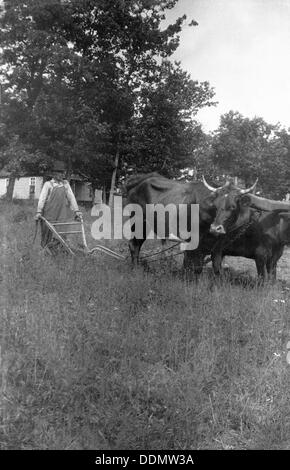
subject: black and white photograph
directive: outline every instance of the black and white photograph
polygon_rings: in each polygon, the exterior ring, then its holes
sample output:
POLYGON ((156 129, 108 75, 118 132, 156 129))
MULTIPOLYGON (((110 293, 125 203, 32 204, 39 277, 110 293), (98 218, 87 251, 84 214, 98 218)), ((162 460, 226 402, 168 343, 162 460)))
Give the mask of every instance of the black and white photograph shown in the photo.
POLYGON ((203 451, 215 451, 214 459, 240 451, 290 451, 290 0, 0 0, 0 421, 0 451, 90 451, 90 463, 97 465, 201 465, 203 451))

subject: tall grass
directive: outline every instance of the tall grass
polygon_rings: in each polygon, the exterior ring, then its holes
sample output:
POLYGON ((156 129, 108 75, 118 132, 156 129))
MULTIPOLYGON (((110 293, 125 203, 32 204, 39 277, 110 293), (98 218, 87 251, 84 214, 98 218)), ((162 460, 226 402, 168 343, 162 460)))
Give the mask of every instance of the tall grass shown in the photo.
POLYGON ((63 257, 54 261, 32 244, 32 207, 1 203, 1 386, 0 390, 2 423, 0 429, 0 446, 5 449, 241 449, 290 448, 290 378, 285 346, 289 335, 289 294, 280 284, 252 287, 243 287, 224 282, 217 283, 205 274, 198 283, 185 282, 157 264, 147 272, 141 269, 133 271, 130 265, 106 258, 102 254, 74 259, 63 257))

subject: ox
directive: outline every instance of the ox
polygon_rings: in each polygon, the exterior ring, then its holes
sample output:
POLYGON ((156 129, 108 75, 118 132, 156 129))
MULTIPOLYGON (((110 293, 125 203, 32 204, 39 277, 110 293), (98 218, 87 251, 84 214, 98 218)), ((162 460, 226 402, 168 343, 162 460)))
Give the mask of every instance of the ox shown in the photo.
MULTIPOLYGON (((229 238, 231 238, 231 251, 233 251, 233 237, 222 237, 222 240, 217 240, 215 236, 211 233, 215 218, 213 217, 211 221, 210 229, 204 234, 202 241, 198 249, 198 256, 197 255, 197 250, 191 251, 186 251, 184 255, 184 267, 188 270, 192 269, 193 264, 194 266, 194 271, 199 274, 202 272, 205 256, 210 254, 212 255, 213 267, 216 274, 221 273, 221 265, 222 259, 227 253, 221 254, 221 248, 225 249, 229 243, 229 238), (197 266, 197 262, 200 264, 197 266)), ((215 213, 225 199, 234 192, 244 196, 254 191, 257 183, 257 180, 250 188, 242 189, 236 186, 232 183, 228 183, 220 188, 216 188, 209 186, 203 176, 203 183, 211 192, 210 200, 214 209, 211 214, 215 213)), ((234 233, 235 239, 240 238, 241 233, 234 233)), ((239 240, 236 240, 234 246, 236 249, 239 245, 239 240)), ((217 232, 220 233, 218 228, 217 232)), ((221 233, 224 234, 223 230, 221 233)))
MULTIPOLYGON (((228 188, 227 194, 221 192, 217 194, 214 204, 217 210, 215 218, 210 227, 210 234, 219 238, 218 242, 212 245, 212 254, 213 266, 215 273, 220 273, 222 256, 242 256, 255 260, 258 275, 264 279, 269 278, 276 278, 276 271, 277 263, 283 253, 285 245, 290 242, 290 208, 290 204, 258 197, 252 194, 245 195, 238 187, 228 188)), ((212 188, 206 183, 208 189, 212 188)))
MULTIPOLYGON (((192 204, 199 204, 199 245, 197 249, 192 251, 186 251, 184 259, 184 268, 190 271, 194 268, 195 275, 201 273, 205 254, 208 250, 208 244, 207 235, 216 213, 215 201, 218 194, 219 198, 226 194, 230 183, 227 183, 219 188, 211 188, 204 182, 197 181, 191 182, 181 182, 168 179, 155 173, 132 176, 128 181, 125 187, 126 190, 127 202, 141 206, 145 215, 145 204, 162 204, 165 206, 169 204, 177 205, 182 204, 189 206, 192 204)), ((135 266, 138 262, 140 250, 147 236, 143 238, 134 238, 129 242, 129 246, 133 263, 135 266)), ((245 190, 239 190, 245 194, 251 192, 255 186, 245 190)), ((166 237, 170 235, 170 227, 167 227, 166 237)), ((146 235, 146 221, 144 218, 144 232, 146 235)))
MULTIPOLYGON (((177 205, 182 204, 189 206, 192 204, 199 204, 199 234, 201 242, 204 233, 208 231, 215 214, 215 209, 210 198, 212 192, 201 182, 182 182, 168 179, 156 173, 136 175, 130 178, 125 186, 127 201, 131 204, 137 204, 142 207, 144 215, 146 204, 163 204, 164 206, 171 204, 177 205)), ((137 265, 141 247, 145 240, 146 236, 142 239, 133 238, 129 244, 133 264, 137 265)), ((197 249, 194 256, 195 264, 199 265, 199 250, 197 249)), ((170 227, 166 227, 166 237, 169 237, 170 231, 170 227)), ((144 232, 146 235, 146 221, 144 218, 144 232)))

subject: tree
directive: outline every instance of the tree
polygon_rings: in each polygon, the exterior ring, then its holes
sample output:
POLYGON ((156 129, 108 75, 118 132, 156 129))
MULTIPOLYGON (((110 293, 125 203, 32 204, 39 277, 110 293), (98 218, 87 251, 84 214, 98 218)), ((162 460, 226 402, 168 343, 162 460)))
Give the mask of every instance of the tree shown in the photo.
POLYGON ((290 135, 285 129, 281 129, 277 126, 274 134, 268 143, 263 156, 263 164, 261 167, 259 174, 259 181, 265 196, 268 196, 274 199, 280 199, 284 198, 286 194, 290 192, 290 135))
POLYGON ((256 117, 252 119, 243 117, 240 113, 231 111, 221 117, 221 123, 213 138, 212 147, 212 159, 214 164, 217 165, 219 173, 225 173, 232 176, 237 176, 244 180, 246 186, 250 185, 257 176, 259 180, 259 186, 264 196, 276 198, 283 198, 289 189, 290 165, 290 137, 288 133, 277 125, 268 124, 262 118, 256 117))
POLYGON ((8 200, 12 200, 15 179, 23 176, 26 170, 32 175, 36 173, 33 165, 37 164, 39 168, 45 168, 45 156, 39 152, 35 153, 31 153, 31 149, 20 141, 18 136, 14 135, 7 144, 0 149, 0 167, 4 169, 10 174, 8 188, 5 197, 8 200))
POLYGON ((133 137, 135 147, 131 157, 131 165, 140 171, 158 171, 167 176, 178 176, 179 170, 188 165, 193 166, 193 155, 203 137, 203 133, 200 124, 193 119, 197 111, 204 106, 209 106, 214 104, 212 100, 214 93, 208 82, 200 83, 191 79, 188 73, 182 70, 179 63, 173 64, 167 61, 162 63, 159 70, 158 78, 154 87, 144 87, 140 99, 140 116, 136 118, 135 133, 133 137))
POLYGON ((213 93, 207 82, 201 83, 195 82, 181 69, 180 64, 169 64, 166 60, 178 47, 180 33, 185 16, 178 18, 175 23, 162 29, 162 21, 165 17, 165 10, 174 6, 178 0, 25 0, 5 0, 6 11, 0 21, 1 27, 0 38, 3 49, 2 77, 5 89, 3 120, 11 136, 17 136, 22 145, 29 149, 30 158, 37 166, 38 160, 35 155, 46 155, 48 165, 54 159, 66 160, 69 167, 87 175, 94 184, 108 185, 111 177, 113 190, 114 181, 123 176, 127 168, 140 168, 140 162, 148 161, 147 170, 158 169, 169 175, 175 174, 187 161, 198 142, 201 134, 200 126, 192 119, 199 108, 212 104, 213 93))
POLYGON ((222 116, 219 128, 215 134, 213 141, 214 161, 222 171, 234 176, 238 176, 244 180, 247 186, 257 175, 263 162, 263 155, 268 143, 271 138, 271 134, 275 129, 275 127, 266 123, 262 118, 244 118, 240 113, 231 111, 222 116))

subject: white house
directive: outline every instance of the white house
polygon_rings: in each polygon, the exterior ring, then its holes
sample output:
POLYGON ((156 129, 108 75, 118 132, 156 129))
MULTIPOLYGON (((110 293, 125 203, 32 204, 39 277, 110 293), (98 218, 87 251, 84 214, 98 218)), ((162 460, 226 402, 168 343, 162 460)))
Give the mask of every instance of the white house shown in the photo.
MULTIPOLYGON (((13 199, 38 199, 40 194, 41 189, 43 184, 43 177, 38 176, 34 176, 30 177, 26 176, 24 177, 16 178, 13 191, 13 199)), ((9 182, 9 175, 2 172, 0 172, 0 198, 6 194, 9 182)))
MULTIPOLYGON (((39 199, 39 196, 45 179, 41 176, 23 176, 25 177, 16 178, 13 191, 13 199, 22 199, 26 200, 31 199, 35 200, 39 199)), ((92 193, 91 184, 87 182, 80 180, 82 179, 74 174, 71 179, 71 186, 74 193, 78 202, 92 202, 92 193)), ((0 198, 6 195, 9 182, 9 174, 2 171, 0 173, 0 198)))
POLYGON ((80 202, 92 202, 93 198, 93 194, 92 190, 91 183, 88 182, 83 180, 82 178, 77 175, 73 174, 70 180, 70 184, 75 195, 77 201, 80 202))
POLYGON ((9 181, 9 178, 6 178, 1 176, 0 179, 0 198, 6 194, 9 181))

